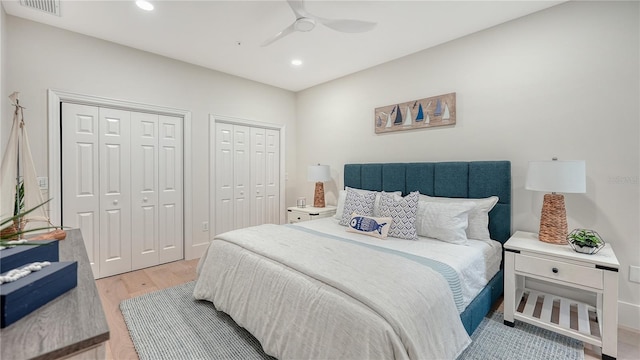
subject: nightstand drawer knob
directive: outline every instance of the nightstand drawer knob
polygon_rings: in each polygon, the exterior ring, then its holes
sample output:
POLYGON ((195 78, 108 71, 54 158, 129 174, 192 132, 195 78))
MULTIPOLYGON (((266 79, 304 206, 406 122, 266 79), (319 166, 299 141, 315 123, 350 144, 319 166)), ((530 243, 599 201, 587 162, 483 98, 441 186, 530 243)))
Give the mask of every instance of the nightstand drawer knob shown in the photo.
POLYGON ((554 267, 553 269, 552 267, 552 272, 556 274, 559 272, 558 268, 554 267))

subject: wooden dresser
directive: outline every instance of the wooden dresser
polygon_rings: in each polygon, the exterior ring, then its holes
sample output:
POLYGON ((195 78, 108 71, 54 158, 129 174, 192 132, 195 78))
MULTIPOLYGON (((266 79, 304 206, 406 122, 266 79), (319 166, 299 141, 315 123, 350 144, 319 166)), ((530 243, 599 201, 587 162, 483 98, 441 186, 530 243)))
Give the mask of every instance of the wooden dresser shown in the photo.
POLYGON ((59 255, 60 261, 78 261, 78 272, 77 287, 60 296, 13 324, 0 331, 0 359, 57 359, 62 358, 105 359, 105 343, 109 338, 109 329, 89 262, 83 239, 79 229, 68 230, 66 239, 59 243, 59 255))

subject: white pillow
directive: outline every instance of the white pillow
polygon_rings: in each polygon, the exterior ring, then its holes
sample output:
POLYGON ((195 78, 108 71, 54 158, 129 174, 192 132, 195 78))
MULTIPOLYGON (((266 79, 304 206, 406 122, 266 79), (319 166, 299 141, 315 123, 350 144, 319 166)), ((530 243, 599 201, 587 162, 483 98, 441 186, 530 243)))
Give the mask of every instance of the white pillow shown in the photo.
MULTIPOLYGON (((336 214, 334 216, 335 219, 341 220, 343 216, 344 210, 344 204, 346 197, 346 190, 340 190, 339 193, 337 204, 336 214)), ((372 193, 376 193, 376 198, 374 204, 373 216, 380 216, 379 211, 380 194, 383 192, 378 192, 354 188, 346 187, 347 189, 351 189, 361 194, 372 193)), ((394 194, 401 196, 400 190, 395 192, 388 192, 394 194)))
POLYGON ((346 231, 358 233, 382 239, 386 239, 392 223, 392 218, 388 217, 371 217, 359 215, 357 213, 353 213, 349 224, 346 231))
POLYGON ((436 239, 455 244, 465 245, 467 242, 466 229, 468 225, 468 215, 475 206, 474 202, 457 202, 453 203, 443 202, 434 202, 426 201, 421 198, 418 205, 418 210, 416 222, 416 227, 418 235, 436 239))
POLYGON ((418 236, 416 229, 416 217, 418 209, 419 195, 417 191, 409 194, 403 198, 399 195, 387 193, 382 193, 380 199, 380 214, 384 217, 391 217, 393 220, 388 235, 392 237, 411 240, 416 240, 418 236))
POLYGON ((468 239, 490 240, 490 235, 488 227, 489 222, 489 218, 488 214, 500 199, 496 196, 492 196, 487 198, 476 199, 458 198, 434 197, 420 194, 420 200, 422 201, 448 203, 474 202, 474 207, 468 216, 468 226, 466 232, 468 239))
POLYGON ((342 218, 340 220, 339 225, 345 226, 349 225, 351 218, 351 214, 356 213, 368 216, 373 216, 373 210, 376 194, 375 192, 359 193, 350 188, 347 188, 342 218))

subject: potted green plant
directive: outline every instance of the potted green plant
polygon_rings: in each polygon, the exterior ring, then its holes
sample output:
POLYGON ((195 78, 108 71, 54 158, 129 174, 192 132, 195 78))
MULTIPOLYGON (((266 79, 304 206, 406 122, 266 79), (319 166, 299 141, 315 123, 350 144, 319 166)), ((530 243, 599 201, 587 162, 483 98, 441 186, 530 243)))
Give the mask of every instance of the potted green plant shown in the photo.
MULTIPOLYGON (((17 243, 13 241, 21 237, 26 234, 39 231, 51 229, 57 229, 62 227, 47 226, 30 229, 20 229, 12 227, 12 224, 19 219, 39 208, 49 202, 51 200, 48 200, 43 203, 31 209, 26 210, 22 210, 17 214, 9 218, 4 219, 0 219, 0 236, 0 249, 11 246, 20 245, 32 245, 28 243, 17 243)), ((63 239, 63 237, 56 237, 57 240, 63 239)))
POLYGON ((588 254, 594 254, 596 253, 605 246, 605 242, 597 232, 593 230, 583 229, 574 229, 567 237, 569 243, 572 248, 577 252, 588 254))

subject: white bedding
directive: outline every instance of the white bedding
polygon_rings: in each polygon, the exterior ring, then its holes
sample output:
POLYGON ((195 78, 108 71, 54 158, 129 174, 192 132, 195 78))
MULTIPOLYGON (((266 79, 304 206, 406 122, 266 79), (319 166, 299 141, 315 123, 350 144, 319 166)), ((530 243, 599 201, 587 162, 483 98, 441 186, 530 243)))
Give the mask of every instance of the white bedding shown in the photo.
POLYGON ((502 257, 502 247, 498 241, 490 240, 469 240, 467 245, 453 244, 430 238, 420 237, 417 241, 392 238, 380 239, 356 233, 347 232, 345 227, 339 225, 336 219, 330 217, 316 220, 296 223, 294 225, 368 244, 404 252, 439 261, 451 266, 459 275, 462 289, 463 303, 462 312, 493 277, 499 271, 502 257))
MULTIPOLYGON (((468 346, 470 340, 460 320, 449 285, 440 274, 428 267, 395 255, 285 226, 262 225, 257 227, 238 230, 219 235, 212 242, 198 266, 198 278, 194 292, 194 298, 212 301, 216 308, 229 314, 236 322, 254 335, 261 343, 265 352, 281 359, 337 358, 344 359, 454 359, 468 346)), ((362 240, 363 235, 347 233, 344 228, 323 219, 299 224, 306 229, 323 228, 329 232, 341 230, 338 236, 362 240)), ((415 252, 443 253, 439 245, 426 248, 424 239, 413 244, 415 252)), ((407 246, 394 244, 392 239, 382 240, 386 247, 407 246)), ((371 236, 366 241, 376 241, 371 236)))

